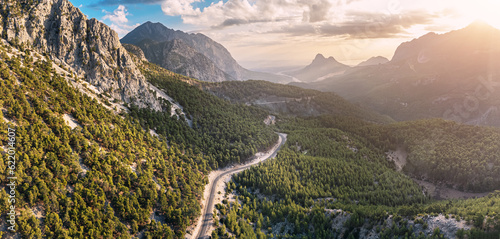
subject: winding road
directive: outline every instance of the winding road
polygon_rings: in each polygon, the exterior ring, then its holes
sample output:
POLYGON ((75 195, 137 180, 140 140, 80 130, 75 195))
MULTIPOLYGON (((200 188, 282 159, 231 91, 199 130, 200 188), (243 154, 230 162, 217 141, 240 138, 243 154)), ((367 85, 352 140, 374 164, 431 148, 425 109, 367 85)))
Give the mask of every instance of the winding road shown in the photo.
POLYGON ((279 139, 276 145, 260 159, 256 154, 257 158, 253 160, 246 164, 241 165, 228 169, 216 177, 213 182, 209 182, 209 186, 211 185, 209 196, 203 213, 202 224, 195 238, 207 239, 210 235, 207 233, 210 227, 213 223, 213 216, 214 200, 217 193, 216 190, 217 184, 219 183, 220 179, 228 175, 231 175, 240 172, 249 168, 265 160, 276 157, 278 151, 279 151, 286 141, 286 134, 282 133, 276 133, 279 135, 279 139))

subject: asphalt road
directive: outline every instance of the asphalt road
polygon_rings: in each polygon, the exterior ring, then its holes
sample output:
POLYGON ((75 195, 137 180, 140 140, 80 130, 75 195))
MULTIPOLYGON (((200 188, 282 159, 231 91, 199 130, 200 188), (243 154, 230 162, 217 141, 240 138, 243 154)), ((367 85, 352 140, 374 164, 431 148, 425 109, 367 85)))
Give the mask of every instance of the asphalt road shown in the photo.
MULTIPOLYGON (((254 162, 241 167, 235 168, 223 173, 216 177, 212 186, 210 190, 210 196, 208 200, 204 211, 202 223, 201 227, 198 234, 195 238, 203 239, 207 239, 211 235, 206 235, 209 228, 213 223, 213 215, 214 201, 216 194, 216 187, 220 179, 227 175, 236 173, 247 169, 259 163, 260 162, 254 162)), ((275 157, 278 151, 279 151, 286 141, 286 134, 278 133, 279 137, 282 139, 280 144, 269 157, 268 156, 265 160, 275 157)))

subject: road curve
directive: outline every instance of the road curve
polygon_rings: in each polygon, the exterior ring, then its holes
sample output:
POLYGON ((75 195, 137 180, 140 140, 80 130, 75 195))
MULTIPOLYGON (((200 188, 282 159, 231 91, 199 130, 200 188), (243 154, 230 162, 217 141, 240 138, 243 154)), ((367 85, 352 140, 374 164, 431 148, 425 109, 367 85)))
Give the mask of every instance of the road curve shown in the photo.
POLYGON ((286 134, 280 133, 276 133, 279 135, 278 146, 273 147, 273 152, 267 157, 265 159, 235 167, 217 176, 212 184, 209 195, 210 195, 205 206, 203 214, 202 224, 195 238, 203 239, 207 239, 211 235, 207 235, 207 231, 213 222, 213 217, 214 199, 216 195, 216 188, 218 183, 220 179, 227 175, 234 174, 241 171, 245 170, 265 160, 275 157, 278 151, 279 151, 286 141, 286 134))

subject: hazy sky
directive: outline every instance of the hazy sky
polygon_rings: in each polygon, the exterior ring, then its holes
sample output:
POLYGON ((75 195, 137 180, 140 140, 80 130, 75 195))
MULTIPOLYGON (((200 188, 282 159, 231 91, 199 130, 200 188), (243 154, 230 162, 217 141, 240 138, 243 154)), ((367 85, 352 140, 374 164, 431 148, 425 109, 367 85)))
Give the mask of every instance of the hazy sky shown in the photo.
POLYGON ((494 0, 459 1, 454 0, 278 0, 102 0, 69 0, 85 14, 98 19, 111 26, 122 37, 137 26, 147 21, 160 22, 167 27, 188 32, 200 32, 223 44, 240 64, 248 68, 258 68, 270 66, 308 65, 317 53, 321 53, 327 57, 332 56, 341 62, 348 64, 356 64, 373 56, 381 55, 390 59, 399 44, 432 31, 440 33, 464 27, 475 20, 482 20, 500 29, 500 1, 494 0))

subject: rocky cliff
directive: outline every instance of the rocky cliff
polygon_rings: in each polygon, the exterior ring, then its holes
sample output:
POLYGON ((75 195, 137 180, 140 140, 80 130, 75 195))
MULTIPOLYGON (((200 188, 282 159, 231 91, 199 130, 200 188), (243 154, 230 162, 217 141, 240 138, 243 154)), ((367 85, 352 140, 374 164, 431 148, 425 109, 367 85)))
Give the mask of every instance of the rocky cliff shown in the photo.
POLYGON ((147 60, 142 49, 134 45, 128 44, 122 44, 125 49, 130 53, 131 53, 138 58, 139 61, 147 61, 147 60))
POLYGON ((50 0, 28 1, 0 0, 1 5, 0 12, 1 31, 2 37, 18 48, 31 48, 46 55, 55 62, 69 68, 79 76, 84 78, 101 92, 105 92, 113 98, 128 103, 133 103, 141 107, 148 107, 161 110, 160 102, 150 93, 148 84, 133 62, 125 49, 121 44, 117 34, 111 28, 95 19, 89 19, 67 0, 50 0))
POLYGON ((236 80, 217 67, 212 61, 202 54, 198 52, 183 41, 178 39, 175 39, 170 41, 158 42, 149 39, 145 39, 135 44, 144 52, 149 61, 172 71, 176 73, 207 82, 218 82, 232 80, 236 80))

